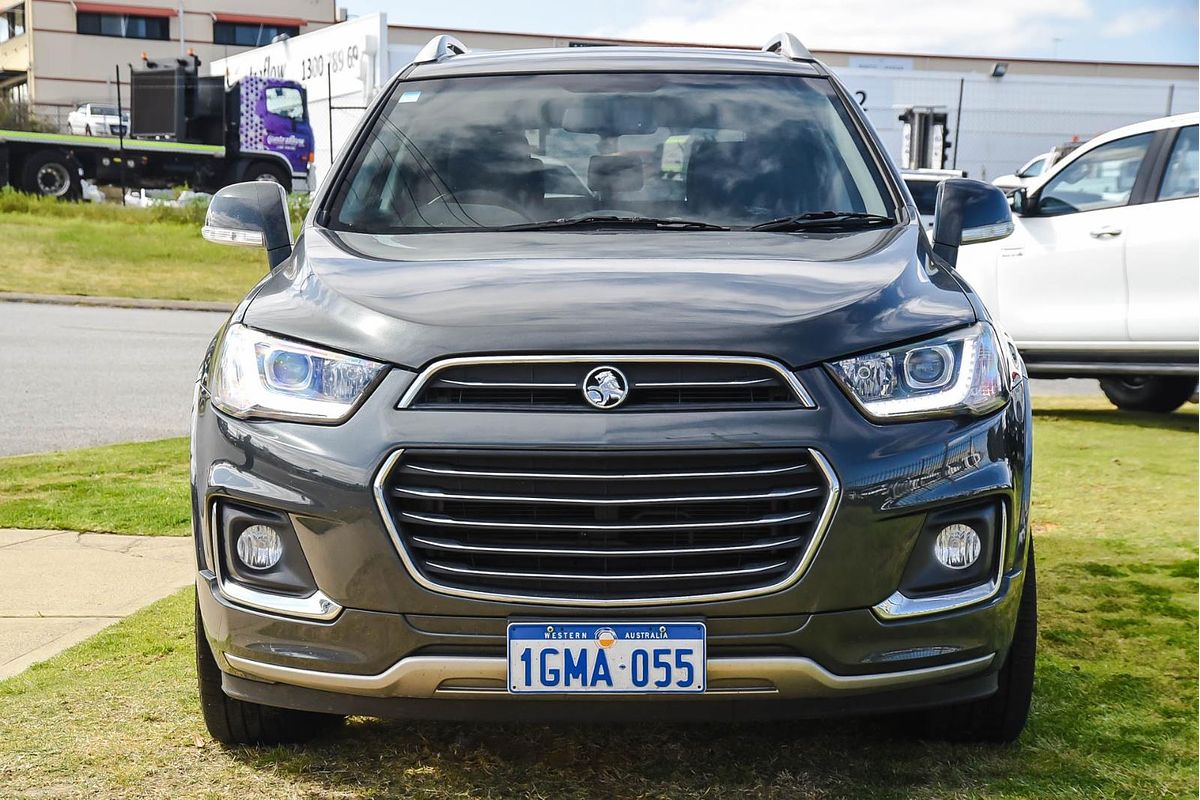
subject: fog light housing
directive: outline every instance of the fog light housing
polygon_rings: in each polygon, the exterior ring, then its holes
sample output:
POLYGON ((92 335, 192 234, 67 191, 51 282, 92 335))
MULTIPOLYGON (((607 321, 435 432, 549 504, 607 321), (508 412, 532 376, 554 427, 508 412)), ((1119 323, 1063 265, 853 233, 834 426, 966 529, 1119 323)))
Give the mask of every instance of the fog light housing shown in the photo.
POLYGON ((960 570, 969 568, 977 561, 982 550, 981 538, 976 530, 967 524, 955 523, 944 527, 939 532, 934 543, 934 556, 941 565, 950 569, 960 570))
POLYGON ((280 562, 283 552, 283 541, 274 529, 266 525, 256 524, 245 528, 238 537, 236 544, 236 550, 239 561, 248 568, 260 571, 270 569, 280 562))

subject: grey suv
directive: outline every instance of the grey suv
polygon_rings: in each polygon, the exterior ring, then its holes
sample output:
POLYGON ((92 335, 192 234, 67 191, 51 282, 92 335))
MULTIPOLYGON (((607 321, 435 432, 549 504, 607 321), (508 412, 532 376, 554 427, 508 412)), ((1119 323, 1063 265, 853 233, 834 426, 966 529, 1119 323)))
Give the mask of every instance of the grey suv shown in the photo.
POLYGON ((213 200, 203 234, 211 241, 265 247, 271 269, 216 335, 196 386, 191 490, 198 565, 196 627, 200 695, 210 733, 227 744, 304 739, 328 730, 347 715, 489 719, 728 719, 914 711, 931 732, 954 739, 1012 740, 1023 728, 1031 695, 1036 619, 1033 549, 1028 522, 1031 444, 1027 383, 1021 358, 953 268, 960 246, 1005 236, 1013 226, 1003 194, 988 185, 952 178, 941 185, 932 241, 871 128, 839 82, 791 36, 779 35, 762 51, 612 48, 472 54, 448 36, 435 39, 369 109, 293 242, 283 190, 269 182, 227 186, 213 200), (546 171, 565 167, 579 179, 568 192, 546 171))

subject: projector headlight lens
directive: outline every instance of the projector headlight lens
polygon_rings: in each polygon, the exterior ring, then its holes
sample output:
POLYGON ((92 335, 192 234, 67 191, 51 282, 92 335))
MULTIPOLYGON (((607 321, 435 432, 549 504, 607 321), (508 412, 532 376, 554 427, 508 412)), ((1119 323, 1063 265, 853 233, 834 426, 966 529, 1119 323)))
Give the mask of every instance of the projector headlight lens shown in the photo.
POLYGON ((991 325, 981 323, 928 341, 831 362, 830 371, 868 417, 878 421, 963 414, 981 415, 999 408, 1007 401, 1010 378, 1006 360, 991 325))
POLYGON ((238 324, 229 326, 220 345, 220 351, 210 382, 212 404, 226 413, 241 418, 272 418, 316 422, 340 422, 347 417, 384 368, 381 363, 333 352, 268 334, 238 324))

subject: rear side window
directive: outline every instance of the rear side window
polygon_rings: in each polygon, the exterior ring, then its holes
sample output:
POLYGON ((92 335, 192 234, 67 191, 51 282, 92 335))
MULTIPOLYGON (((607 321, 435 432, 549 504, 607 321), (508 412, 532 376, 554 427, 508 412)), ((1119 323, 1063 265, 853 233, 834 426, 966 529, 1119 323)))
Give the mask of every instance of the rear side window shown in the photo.
POLYGON ((1196 197, 1200 191, 1200 154, 1198 154, 1198 126, 1188 126, 1180 130, 1174 143, 1157 197, 1159 201, 1191 197, 1196 197))
POLYGON ((1128 203, 1139 170, 1154 135, 1153 131, 1105 143, 1077 158, 1047 182, 1042 190, 1039 210, 1046 215, 1060 215, 1123 206, 1128 203))
POLYGON ((372 233, 416 233, 437 230, 485 230, 593 214, 698 220, 737 228, 814 211, 861 212, 895 216, 887 186, 840 100, 825 79, 789 75, 574 73, 440 79, 401 83, 366 140, 331 205, 331 228, 372 233))

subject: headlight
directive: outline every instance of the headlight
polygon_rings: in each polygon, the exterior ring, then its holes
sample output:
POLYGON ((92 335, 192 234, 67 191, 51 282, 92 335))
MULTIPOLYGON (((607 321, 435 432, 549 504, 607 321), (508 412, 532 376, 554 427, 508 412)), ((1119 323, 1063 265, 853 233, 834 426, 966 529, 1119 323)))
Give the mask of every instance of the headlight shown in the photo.
POLYGON ((220 345, 216 365, 209 386, 212 403, 226 413, 241 418, 261 417, 318 422, 339 422, 346 418, 383 369, 383 365, 369 360, 332 352, 277 337, 235 323, 228 328, 220 345))
POLYGON ((986 322, 924 342, 836 361, 829 365, 832 373, 868 417, 878 420, 970 414, 979 415, 994 411, 1006 402, 1010 385, 1008 362, 1001 350, 995 332, 986 322))

